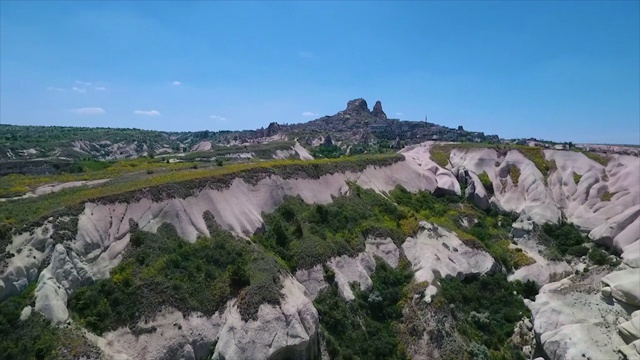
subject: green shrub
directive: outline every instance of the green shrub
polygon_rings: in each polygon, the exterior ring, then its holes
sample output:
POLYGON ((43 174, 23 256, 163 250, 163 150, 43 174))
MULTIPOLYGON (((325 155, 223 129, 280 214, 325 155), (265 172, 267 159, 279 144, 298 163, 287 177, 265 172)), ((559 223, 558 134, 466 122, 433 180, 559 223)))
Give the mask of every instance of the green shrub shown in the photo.
POLYGON ((580 152, 590 159, 598 163, 603 166, 607 166, 610 160, 610 157, 599 153, 588 151, 577 150, 580 152))
POLYGON ((213 238, 200 238, 193 244, 187 243, 179 237, 173 226, 166 223, 159 227, 156 235, 133 228, 131 236, 132 247, 127 250, 125 258, 111 273, 112 277, 78 289, 70 299, 69 308, 80 323, 99 334, 118 327, 137 323, 141 319, 150 318, 164 306, 171 306, 185 313, 197 311, 211 316, 234 295, 245 294, 251 301, 239 301, 241 313, 246 318, 255 317, 259 305, 265 302, 277 303, 279 298, 279 270, 276 262, 257 248, 248 245, 222 229, 210 229, 213 238))
POLYGON ((354 294, 356 299, 349 302, 340 297, 337 286, 333 285, 321 292, 314 302, 320 317, 321 330, 326 341, 329 356, 334 359, 407 359, 406 355, 399 343, 394 326, 402 317, 401 300, 413 275, 406 263, 397 269, 392 268, 380 259, 376 259, 376 269, 371 276, 373 285, 371 290, 367 292, 357 289, 354 294))
POLYGON ((338 146, 334 145, 321 145, 323 146, 314 147, 311 152, 312 156, 315 158, 338 158, 345 155, 347 153, 338 146))
POLYGON ((495 193, 494 192, 493 184, 486 171, 481 172, 483 173, 478 174, 478 177, 480 181, 485 189, 488 195, 491 196, 495 193))
POLYGON ((509 165, 509 175, 514 185, 514 186, 518 186, 519 180, 521 173, 520 169, 515 165, 513 164, 511 165, 509 165))
POLYGON ((580 257, 585 256, 589 253, 589 249, 585 246, 581 245, 577 245, 575 246, 569 247, 567 251, 567 254, 575 257, 580 257))
POLYGON ((593 248, 589 253, 588 256, 590 261, 592 262, 596 265, 605 265, 609 263, 609 257, 608 253, 607 253, 601 249, 597 248, 593 248))
POLYGON ((582 177, 583 176, 575 172, 573 172, 573 178, 576 185, 578 185, 582 177))
POLYGON ((607 201, 607 202, 611 201, 613 197, 616 193, 614 192, 604 191, 600 196, 600 200, 603 201, 607 201))
POLYGON ((588 249, 582 245, 588 241, 588 238, 583 234, 572 224, 563 221, 559 224, 546 223, 542 227, 541 242, 549 248, 551 254, 558 254, 551 257, 561 257, 567 255, 579 257, 586 255, 588 249))
POLYGON ((309 268, 326 261, 335 256, 344 255, 354 255, 364 250, 364 241, 367 236, 390 237, 399 245, 406 239, 407 234, 414 234, 417 230, 417 220, 384 197, 372 190, 366 190, 352 184, 350 194, 336 198, 329 205, 309 205, 299 198, 288 197, 273 213, 264 215, 265 232, 254 236, 255 241, 279 256, 288 266, 293 271, 300 268, 309 268))
POLYGON ((619 260, 615 260, 605 251, 599 247, 593 247, 589 253, 588 252, 588 257, 590 261, 596 265, 608 265, 614 267, 619 265, 619 260))
POLYGON ((486 347, 493 354, 502 354, 501 357, 508 359, 515 359, 518 355, 512 351, 510 338, 513 333, 515 324, 530 313, 521 297, 529 298, 537 292, 535 285, 530 282, 525 284, 518 282, 513 283, 508 282, 504 274, 497 273, 463 280, 452 278, 440 280, 441 290, 436 297, 442 298, 445 303, 452 305, 451 310, 456 321, 456 327, 459 333, 471 342, 477 344, 469 349, 471 357, 479 352, 483 354, 482 347, 486 347), (477 314, 484 315, 478 318, 477 314))
POLYGON ((434 145, 429 149, 430 155, 430 159, 440 166, 444 168, 449 164, 450 153, 451 149, 448 147, 434 145))

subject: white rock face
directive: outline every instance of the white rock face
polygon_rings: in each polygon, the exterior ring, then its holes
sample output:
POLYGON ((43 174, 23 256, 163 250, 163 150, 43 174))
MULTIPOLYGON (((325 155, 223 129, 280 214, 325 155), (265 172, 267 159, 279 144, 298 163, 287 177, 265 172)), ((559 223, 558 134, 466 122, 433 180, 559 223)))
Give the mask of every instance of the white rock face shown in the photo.
POLYGON ((332 258, 328 263, 329 267, 335 272, 335 282, 337 283, 339 292, 342 297, 349 301, 356 299, 351 289, 350 284, 354 282, 358 284, 361 290, 367 291, 370 290, 373 284, 369 276, 375 271, 375 259, 368 252, 363 252, 354 258, 347 256, 343 256, 332 258))
POLYGON ((314 160, 313 156, 309 153, 307 149, 302 146, 296 141, 295 146, 294 144, 293 150, 297 153, 301 160, 314 160))
POLYGON ((640 339, 640 309, 631 314, 631 319, 617 326, 618 333, 625 343, 629 344, 639 339, 640 339))
POLYGON ((400 252, 398 248, 395 244, 392 239, 387 237, 383 239, 381 238, 370 238, 366 239, 365 244, 367 253, 377 256, 381 258, 388 264, 393 268, 397 268, 399 262, 400 252))
POLYGON ((107 358, 123 360, 138 359, 159 359, 166 355, 176 354, 184 349, 186 344, 190 345, 196 356, 201 357, 206 356, 209 352, 209 346, 215 342, 224 320, 218 313, 210 318, 194 312, 185 318, 179 311, 172 309, 164 309, 151 322, 138 324, 138 326, 146 331, 139 335, 134 335, 129 328, 123 328, 103 334, 103 338, 89 334, 90 338, 99 346, 107 358))
POLYGON ((302 284, 308 292, 309 296, 312 301, 316 298, 321 291, 328 286, 327 282, 325 280, 325 274, 322 265, 317 265, 310 269, 300 269, 296 271, 295 276, 296 280, 302 284))
MULTIPOLYGON (((330 259, 326 264, 335 274, 335 281, 338 286, 340 295, 348 301, 352 301, 355 297, 351 288, 351 283, 357 283, 362 290, 369 290, 373 284, 370 275, 375 271, 376 265, 374 256, 378 256, 394 268, 398 266, 400 251, 390 238, 368 238, 365 242, 366 247, 364 252, 360 253, 355 257, 341 256, 330 259)), ((307 290, 311 299, 314 300, 320 292, 320 291, 328 286, 325 280, 325 274, 322 265, 317 265, 309 270, 301 269, 296 271, 295 277, 307 290)))
POLYGON ((67 298, 72 292, 77 287, 90 284, 94 280, 88 270, 75 253, 71 252, 69 254, 62 244, 57 244, 54 249, 50 263, 40 275, 37 287, 35 291, 36 299, 35 309, 40 312, 54 324, 60 324, 68 319, 67 298))
POLYGON ((636 307, 640 307, 640 269, 636 268, 637 269, 630 269, 613 272, 607 275, 602 278, 602 283, 611 289, 611 295, 616 299, 620 301, 636 307))
POLYGON ((601 282, 607 269, 603 268, 597 268, 586 274, 575 275, 557 282, 548 284, 542 287, 534 302, 527 302, 534 319, 534 330, 540 344, 550 359, 569 359, 580 358, 603 359, 618 359, 617 349, 625 345, 616 328, 619 319, 630 320, 633 309, 613 298, 602 296, 600 292, 601 282))
POLYGON ((53 242, 50 238, 52 231, 51 224, 48 223, 36 229, 33 233, 24 233, 14 237, 12 243, 7 246, 7 251, 11 252, 14 256, 7 260, 7 267, 0 272, 0 301, 24 291, 28 284, 36 279, 38 275, 38 267, 41 262, 53 249, 53 242))
POLYGON ((221 331, 213 358, 222 359, 306 359, 319 357, 319 344, 317 334, 317 329, 319 321, 317 312, 308 298, 304 287, 291 278, 284 280, 283 289, 284 298, 279 308, 265 304, 260 306, 257 321, 243 322, 236 308, 231 307, 221 331))
POLYGON ((126 327, 107 333, 101 338, 93 336, 94 340, 108 357, 126 360, 173 358, 203 358, 209 354, 210 346, 216 343, 213 359, 302 359, 317 358, 319 353, 319 344, 317 336, 318 315, 309 298, 304 287, 292 278, 283 279, 282 299, 280 307, 264 304, 260 306, 257 320, 243 321, 234 300, 229 301, 224 312, 208 317, 195 313, 185 317, 178 311, 171 309, 165 309, 151 322, 138 324, 142 329, 156 329, 136 336, 126 327))
POLYGON ((417 282, 427 281, 431 283, 434 279, 450 277, 461 279, 468 275, 483 274, 498 268, 495 260, 485 251, 470 248, 466 245, 453 233, 437 225, 426 222, 420 222, 422 229, 415 238, 408 238, 402 246, 405 254, 415 272, 415 278, 417 282))
POLYGON ((573 270, 567 262, 563 261, 551 261, 542 256, 544 249, 537 241, 536 239, 528 234, 522 237, 517 239, 517 246, 510 246, 520 248, 530 257, 536 262, 520 268, 508 276, 509 281, 519 280, 525 282, 529 280, 534 282, 540 287, 548 283, 558 281, 573 274, 573 270))

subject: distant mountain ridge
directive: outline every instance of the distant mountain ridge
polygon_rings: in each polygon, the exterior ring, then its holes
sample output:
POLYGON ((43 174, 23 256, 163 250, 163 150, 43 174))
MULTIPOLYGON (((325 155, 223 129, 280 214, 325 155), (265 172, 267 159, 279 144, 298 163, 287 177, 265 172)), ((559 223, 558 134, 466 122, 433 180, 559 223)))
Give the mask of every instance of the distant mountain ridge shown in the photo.
POLYGON ((388 119, 379 100, 375 104, 371 111, 365 99, 360 98, 349 101, 345 110, 304 123, 296 124, 281 124, 274 122, 257 130, 221 131, 171 132, 131 129, 91 128, 48 126, 30 126, 0 125, 0 160, 24 160, 48 158, 69 158, 73 159, 90 157, 96 159, 134 158, 152 153, 179 153, 197 150, 197 144, 204 141, 219 145, 240 145, 298 139, 309 147, 319 144, 313 140, 322 140, 330 135, 332 142, 346 146, 357 144, 368 144, 380 141, 395 141, 394 145, 418 143, 427 140, 455 141, 496 142, 500 140, 497 135, 486 135, 482 132, 467 131, 460 127, 454 129, 422 121, 403 121, 396 119, 388 119))

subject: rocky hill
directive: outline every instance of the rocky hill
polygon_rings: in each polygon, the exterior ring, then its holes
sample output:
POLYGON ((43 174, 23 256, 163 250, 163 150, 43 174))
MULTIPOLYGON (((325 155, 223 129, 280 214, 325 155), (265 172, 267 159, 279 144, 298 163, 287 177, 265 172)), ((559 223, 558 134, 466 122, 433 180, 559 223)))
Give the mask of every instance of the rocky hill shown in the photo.
MULTIPOLYGON (((111 172, 113 179, 90 185, 86 183, 0 203, 2 267, 0 274, 0 313, 0 357, 152 359, 173 358, 268 359, 365 358, 551 358, 631 359, 640 356, 640 164, 636 157, 522 146, 422 143, 389 154, 348 156, 332 159, 313 159, 293 150, 302 160, 268 160, 195 168, 191 166, 159 168, 164 162, 145 163, 146 173, 111 172)), ((306 132, 316 126, 349 130, 330 132, 331 145, 345 139, 343 134, 370 130, 389 121, 378 103, 371 112, 363 100, 352 100, 344 112, 308 123, 306 132)), ((297 127, 272 125, 270 131, 294 134, 297 127)))
POLYGON ((167 132, 126 129, 18 126, 0 124, 0 161, 51 158, 87 158, 107 160, 111 159, 134 158, 141 156, 167 154, 180 154, 196 151, 208 150, 212 146, 248 145, 299 138, 304 139, 306 145, 310 146, 330 135, 337 141, 352 145, 373 143, 379 140, 401 140, 408 144, 428 140, 461 141, 499 141, 497 136, 486 136, 482 133, 456 130, 424 122, 401 121, 387 118, 380 101, 376 102, 371 112, 364 98, 348 101, 347 109, 332 116, 326 116, 310 122, 291 125, 272 123, 266 128, 254 130, 213 132, 209 131, 189 132, 167 132))

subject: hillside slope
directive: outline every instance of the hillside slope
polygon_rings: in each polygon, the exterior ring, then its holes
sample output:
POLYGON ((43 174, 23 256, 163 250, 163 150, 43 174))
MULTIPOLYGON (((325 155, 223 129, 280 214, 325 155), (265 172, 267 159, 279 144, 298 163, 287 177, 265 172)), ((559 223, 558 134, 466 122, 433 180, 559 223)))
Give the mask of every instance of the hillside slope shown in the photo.
MULTIPOLYGON (((172 225, 178 237, 196 245, 199 238, 219 237, 217 228, 231 233, 240 244, 253 240, 239 252, 257 251, 254 256, 278 259, 272 270, 280 299, 257 303, 253 316, 248 316, 244 305, 255 286, 253 276, 237 295, 222 299, 220 308, 205 314, 200 311, 181 311, 170 305, 156 310, 145 322, 133 323, 86 336, 107 355, 116 358, 198 358, 210 355, 220 358, 319 358, 327 340, 318 334, 322 323, 312 300, 328 286, 327 278, 331 272, 342 299, 357 299, 360 293, 349 286, 355 280, 365 292, 377 283, 371 280, 382 266, 377 264, 374 256, 382 257, 391 268, 398 268, 401 258, 408 262, 416 284, 428 281, 421 294, 428 303, 442 287, 438 279, 473 277, 481 274, 508 271, 521 281, 532 280, 544 286, 535 301, 528 303, 533 313, 533 326, 537 342, 549 358, 559 359, 579 353, 592 358, 614 357, 619 347, 636 340, 637 332, 620 338, 620 327, 602 325, 611 317, 633 322, 632 311, 640 307, 640 289, 629 285, 639 279, 640 213, 640 164, 637 157, 610 155, 605 166, 576 151, 539 150, 540 159, 525 150, 483 148, 425 143, 400 150, 403 159, 377 160, 360 159, 360 165, 349 164, 349 158, 322 162, 316 160, 264 172, 230 173, 188 181, 176 187, 131 188, 124 196, 116 194, 100 197, 72 197, 79 202, 63 216, 45 217, 30 231, 14 233, 6 250, 12 255, 5 259, 0 277, 0 298, 5 299, 24 291, 33 282, 35 302, 24 311, 26 317, 33 310, 42 314, 54 324, 77 323, 68 311, 77 291, 93 283, 100 284, 127 266, 132 266, 136 247, 131 234, 164 232, 163 223, 172 225), (514 212, 520 216, 513 226, 513 243, 509 245, 539 260, 533 264, 522 263, 515 272, 495 258, 496 249, 479 246, 440 218, 427 216, 416 227, 403 233, 364 231, 353 239, 359 245, 348 251, 338 247, 323 257, 292 269, 285 255, 276 254, 255 236, 272 231, 273 225, 265 225, 266 217, 287 205, 290 196, 299 197, 303 203, 327 206, 358 193, 358 188, 369 189, 387 199, 398 185, 412 193, 426 191, 442 197, 463 197, 480 209, 496 208, 505 213, 514 212), (575 298, 572 291, 556 292, 571 282, 586 281, 572 272, 585 267, 586 260, 579 258, 566 262, 549 259, 541 248, 528 246, 539 225, 559 222, 563 219, 575 224, 596 243, 609 247, 624 260, 619 270, 608 275, 609 305, 595 295, 587 299, 601 310, 602 319, 587 320, 584 310, 551 315, 543 309, 570 309, 575 298), (449 146, 445 164, 434 156, 442 146, 449 146), (70 235, 63 238, 55 234, 63 231, 70 235), (569 330, 580 324, 580 332, 569 330)), ((403 213, 384 226, 392 230, 410 223, 411 216, 403 213)), ((605 267, 590 275, 591 292, 599 291, 601 274, 613 271, 605 267)), ((250 275, 261 271, 248 267, 250 275)), ((302 235, 309 231, 301 224, 302 235)))

